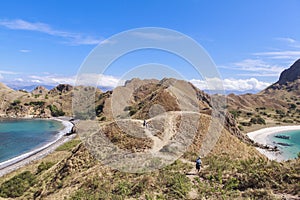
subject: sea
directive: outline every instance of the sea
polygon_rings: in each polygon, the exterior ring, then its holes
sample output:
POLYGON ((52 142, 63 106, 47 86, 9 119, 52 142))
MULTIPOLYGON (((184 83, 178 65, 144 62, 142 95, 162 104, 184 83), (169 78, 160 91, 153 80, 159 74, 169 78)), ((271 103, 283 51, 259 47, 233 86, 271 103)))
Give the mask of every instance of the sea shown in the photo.
POLYGON ((21 155, 42 147, 51 142, 56 140, 58 136, 59 131, 63 129, 64 125, 60 121, 54 120, 34 119, 29 120, 4 120, 0 121, 0 164, 5 161, 12 159, 21 155))
POLYGON ((282 157, 286 158, 285 159, 285 160, 297 158, 300 151, 300 130, 293 130, 291 131, 284 131, 270 135, 268 136, 268 140, 272 142, 274 147, 276 145, 279 149, 281 152, 282 157), (275 136, 277 135, 282 135, 287 136, 290 138, 288 139, 284 139, 276 137, 275 136))

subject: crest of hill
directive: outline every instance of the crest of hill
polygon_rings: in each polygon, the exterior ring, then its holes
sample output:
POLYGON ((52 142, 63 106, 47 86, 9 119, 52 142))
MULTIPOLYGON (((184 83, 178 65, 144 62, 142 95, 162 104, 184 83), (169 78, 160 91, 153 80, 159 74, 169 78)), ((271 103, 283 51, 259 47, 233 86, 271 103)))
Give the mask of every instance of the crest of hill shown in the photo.
POLYGON ((282 72, 278 81, 261 92, 261 94, 276 96, 282 96, 284 95, 289 97, 290 96, 294 95, 299 96, 300 94, 300 59, 299 59, 289 68, 285 70, 282 72))
MULTIPOLYGON (((211 96, 200 90, 190 83, 183 80, 178 80, 171 78, 165 78, 161 80, 147 80, 133 79, 126 82, 124 86, 117 87, 110 93, 103 93, 101 100, 100 98, 101 104, 97 107, 101 108, 97 113, 100 118, 105 117, 105 121, 109 122, 116 119, 143 120, 145 119, 150 120, 159 115, 171 112, 178 112, 188 115, 191 113, 199 113, 210 116, 213 110, 211 96)), ((232 116, 228 113, 218 113, 224 116, 224 126, 232 135, 249 144, 252 141, 240 132, 232 116)))
POLYGON ((68 84, 59 84, 59 85, 55 87, 49 91, 50 94, 65 93, 69 92, 73 90, 73 86, 68 84))
POLYGON ((5 85, 6 84, 0 83, 0 90, 12 90, 12 89, 5 85))
POLYGON ((277 83, 274 84, 277 84, 282 85, 286 84, 290 82, 293 82, 299 79, 300 79, 300 59, 298 59, 291 67, 287 69, 282 72, 279 79, 277 83))
POLYGON ((37 86, 31 93, 35 95, 47 94, 49 91, 49 90, 42 86, 37 86))

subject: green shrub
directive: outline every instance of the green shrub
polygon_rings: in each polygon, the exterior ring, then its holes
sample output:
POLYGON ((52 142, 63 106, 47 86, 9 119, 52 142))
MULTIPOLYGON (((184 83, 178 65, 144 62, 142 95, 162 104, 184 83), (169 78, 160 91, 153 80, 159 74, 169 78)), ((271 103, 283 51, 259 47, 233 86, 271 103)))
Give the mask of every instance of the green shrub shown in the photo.
POLYGON ((129 115, 131 116, 135 114, 138 110, 136 107, 130 106, 128 106, 124 108, 124 111, 129 111, 129 115))
POLYGON ((0 186, 0 196, 6 198, 14 198, 22 196, 24 192, 34 185, 35 181, 35 177, 31 172, 27 171, 21 173, 6 181, 0 186))
POLYGON ((246 115, 248 116, 252 116, 254 114, 250 112, 247 112, 246 115))
POLYGON ((254 117, 250 119, 250 123, 255 124, 261 124, 265 125, 266 124, 265 120, 261 117, 260 116, 258 117, 254 117))
POLYGON ((60 146, 55 150, 57 151, 70 151, 75 147, 82 141, 78 140, 72 140, 70 141, 65 143, 60 146))
POLYGON ((233 177, 234 178, 230 178, 225 184, 224 187, 226 190, 230 190, 237 189, 239 185, 239 181, 238 179, 233 177))
POLYGON ((51 162, 43 162, 38 166, 37 170, 37 174, 43 173, 42 172, 47 170, 51 168, 55 163, 51 162))
POLYGON ((251 126, 251 122, 241 122, 239 123, 243 126, 251 126))
POLYGON ((290 104, 289 106, 291 107, 289 108, 293 110, 296 109, 297 106, 294 104, 290 104))
POLYGON ((281 116, 285 116, 286 113, 284 111, 280 110, 277 109, 276 111, 276 115, 277 114, 281 116))
POLYGON ((29 105, 33 106, 37 106, 41 107, 45 105, 45 102, 43 101, 31 101, 33 102, 29 102, 29 105))
POLYGON ((10 104, 13 106, 15 106, 21 103, 22 102, 18 99, 16 100, 14 100, 13 103, 10 104))
POLYGON ((293 120, 285 119, 282 121, 285 123, 293 123, 293 120))
POLYGON ((104 105, 100 104, 102 105, 98 105, 96 108, 96 114, 97 116, 103 112, 104 105))
POLYGON ((51 113, 51 114, 53 117, 64 116, 65 114, 61 108, 60 110, 54 105, 49 105, 48 108, 50 109, 51 113))
POLYGON ((239 130, 242 131, 244 130, 243 126, 239 125, 238 126, 239 130))
POLYGON ((229 111, 233 116, 236 120, 239 116, 240 114, 240 112, 236 110, 232 110, 230 111, 229 111))
POLYGON ((132 191, 132 185, 131 185, 127 182, 125 181, 123 181, 118 184, 113 192, 113 193, 124 197, 129 196, 132 191))

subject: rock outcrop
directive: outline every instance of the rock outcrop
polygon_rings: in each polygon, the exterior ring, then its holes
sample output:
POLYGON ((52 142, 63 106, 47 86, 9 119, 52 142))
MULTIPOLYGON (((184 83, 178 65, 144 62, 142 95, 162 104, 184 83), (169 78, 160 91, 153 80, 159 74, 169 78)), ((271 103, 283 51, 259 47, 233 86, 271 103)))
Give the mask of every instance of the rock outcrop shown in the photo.
POLYGON ((60 93, 65 93, 69 92, 73 90, 73 86, 68 84, 59 84, 59 85, 49 91, 50 94, 54 94, 58 93, 62 94, 60 93))
POLYGON ((300 59, 298 59, 291 67, 283 71, 280 76, 279 80, 275 84, 283 85, 289 83, 289 82, 293 82, 299 79, 300 79, 300 59))
POLYGON ((49 90, 42 86, 37 86, 31 93, 35 95, 43 95, 47 94, 49 90))

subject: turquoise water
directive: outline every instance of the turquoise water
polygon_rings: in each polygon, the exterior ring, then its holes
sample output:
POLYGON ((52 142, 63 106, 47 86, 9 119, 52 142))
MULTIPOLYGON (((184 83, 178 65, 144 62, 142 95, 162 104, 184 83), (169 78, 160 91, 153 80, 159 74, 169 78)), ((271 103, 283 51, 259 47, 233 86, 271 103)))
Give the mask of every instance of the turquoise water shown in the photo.
POLYGON ((274 142, 272 143, 277 146, 282 151, 282 155, 284 158, 291 159, 297 158, 297 156, 300 151, 300 130, 296 130, 292 131, 286 131, 274 134, 270 136, 270 140, 274 142), (290 139, 286 139, 276 138, 275 135, 283 135, 290 136, 290 139), (290 145, 291 146, 286 146, 278 144, 278 143, 282 143, 290 145))
POLYGON ((61 122, 53 120, 10 120, 8 121, 0 121, 0 163, 7 160, 11 159, 15 157, 31 151, 35 149, 43 146, 51 141, 55 140, 57 134, 60 130, 64 128, 63 124, 61 122))

